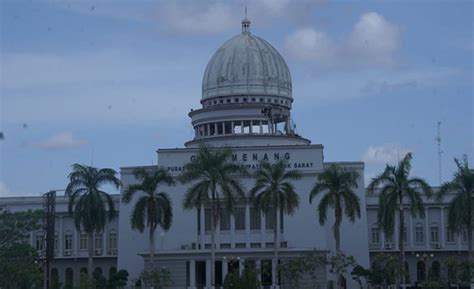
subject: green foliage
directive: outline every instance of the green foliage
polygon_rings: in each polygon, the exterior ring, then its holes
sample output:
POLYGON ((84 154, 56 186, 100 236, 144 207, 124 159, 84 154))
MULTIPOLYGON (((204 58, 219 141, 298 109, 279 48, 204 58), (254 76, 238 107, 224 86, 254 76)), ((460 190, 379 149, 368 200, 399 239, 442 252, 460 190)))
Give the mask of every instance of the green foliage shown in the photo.
POLYGON ((117 289, 126 286, 127 284, 129 273, 125 270, 120 270, 117 272, 112 274, 109 278, 107 285, 107 289, 117 289))
POLYGON ((250 269, 245 269, 240 277, 238 272, 234 273, 228 273, 224 281, 223 288, 226 289, 260 289, 260 283, 258 279, 256 270, 250 269))
POLYGON ((353 269, 351 273, 352 279, 356 281, 359 285, 359 288, 361 289, 365 288, 364 287, 362 280, 365 280, 365 283, 367 283, 370 277, 371 273, 372 272, 368 269, 367 269, 360 265, 356 265, 353 269))
POLYGON ((98 284, 96 279, 95 277, 89 278, 87 275, 87 274, 81 272, 80 277, 80 284, 78 288, 79 289, 96 289, 98 284))
POLYGON ((470 265, 468 260, 460 260, 459 258, 451 257, 445 260, 445 265, 447 269, 447 281, 452 284, 456 284, 466 286, 470 283, 470 275, 469 271, 474 269, 474 264, 470 265))
POLYGON ((37 210, 33 211, 31 210, 19 212, 12 212, 5 210, 0 209, 0 248, 6 248, 11 246, 15 243, 19 243, 28 238, 31 231, 39 230, 40 224, 39 222, 42 216, 42 210, 37 210))
POLYGON ((320 193, 325 192, 324 196, 322 197, 318 206, 319 217, 319 221, 321 225, 325 224, 327 217, 327 209, 334 208, 335 220, 333 227, 333 232, 336 242, 336 250, 339 251, 340 247, 340 239, 339 232, 342 219, 344 215, 349 218, 350 222, 355 222, 355 218, 360 218, 360 199, 354 191, 353 189, 358 187, 357 178, 358 180, 359 174, 355 171, 346 169, 346 168, 333 164, 322 173, 318 175, 317 181, 310 193, 309 200, 311 204, 313 200, 320 193))
POLYGON ((373 261, 370 275, 369 276, 369 282, 373 285, 388 285, 395 284, 397 277, 400 274, 399 259, 396 255, 381 253, 376 255, 373 261))
POLYGON ((143 281, 146 286, 150 287, 152 286, 156 289, 163 289, 167 288, 172 285, 172 283, 170 273, 167 269, 163 267, 163 268, 159 269, 145 270, 140 274, 139 278, 143 281))
POLYGON ((300 258, 296 258, 289 260, 283 260, 280 264, 278 269, 285 283, 293 288, 297 288, 299 285, 299 281, 302 279, 303 275, 308 274, 311 278, 313 282, 313 286, 316 286, 318 283, 317 276, 317 272, 326 266, 327 260, 325 256, 315 251, 316 252, 311 252, 300 258))
POLYGON ((0 248, 0 287, 8 289, 28 289, 34 286, 41 286, 42 280, 42 270, 41 263, 37 262, 38 258, 37 252, 34 248, 27 244, 15 243, 8 247, 4 247, 0 248))

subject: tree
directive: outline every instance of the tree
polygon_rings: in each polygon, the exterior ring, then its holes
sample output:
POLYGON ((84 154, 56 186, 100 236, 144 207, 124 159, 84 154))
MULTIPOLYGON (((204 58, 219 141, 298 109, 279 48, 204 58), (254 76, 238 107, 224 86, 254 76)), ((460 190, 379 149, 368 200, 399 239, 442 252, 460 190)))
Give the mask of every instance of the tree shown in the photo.
POLYGON ((0 248, 7 248, 11 246, 16 243, 23 241, 29 237, 30 232, 38 230, 41 227, 39 222, 42 216, 43 212, 39 210, 32 211, 32 210, 17 212, 11 212, 8 210, 4 210, 0 207, 0 248))
POLYGON ((72 165, 72 172, 68 175, 69 183, 66 189, 66 193, 69 197, 68 209, 69 214, 73 216, 76 229, 80 231, 82 227, 88 235, 88 271, 89 277, 92 277, 93 271, 93 234, 103 230, 107 222, 111 221, 115 218, 116 214, 113 198, 108 194, 99 188, 108 184, 113 185, 117 190, 121 185, 121 181, 116 177, 117 173, 115 170, 108 168, 99 169, 91 166, 81 165, 76 163, 72 165))
POLYGON ((369 278, 369 280, 372 285, 376 285, 383 286, 383 288, 388 288, 388 286, 396 283, 397 276, 401 275, 400 274, 399 259, 396 255, 392 255, 383 253, 379 253, 374 257, 369 278))
POLYGON ((278 217, 282 215, 293 215, 297 210, 299 203, 299 197, 295 190, 294 186, 291 181, 301 179, 301 173, 297 170, 287 170, 288 165, 285 161, 281 160, 271 164, 267 161, 260 162, 259 169, 255 172, 254 176, 256 180, 254 185, 250 192, 250 198, 257 212, 262 212, 266 215, 270 215, 273 219, 274 233, 274 264, 272 267, 272 283, 277 285, 277 272, 276 268, 278 265, 278 250, 280 246, 279 234, 278 217))
POLYGON ((449 228, 455 231, 459 231, 466 229, 468 233, 468 241, 469 259, 470 263, 474 264, 473 239, 474 215, 474 170, 469 168, 466 160, 462 162, 456 159, 455 160, 458 169, 455 173, 451 181, 443 183, 438 192, 436 197, 439 202, 449 193, 455 194, 449 204, 448 211, 448 224, 449 228))
POLYGON ((398 164, 398 166, 392 166, 387 164, 385 170, 379 175, 372 179, 367 189, 368 194, 374 194, 377 189, 380 189, 378 213, 377 217, 379 225, 382 227, 386 236, 392 236, 394 230, 394 226, 397 209, 399 217, 399 244, 400 256, 399 261, 400 271, 400 282, 403 280, 405 259, 403 235, 404 237, 404 207, 407 205, 413 217, 418 214, 424 218, 424 210, 423 201, 420 192, 430 198, 432 194, 431 188, 424 179, 417 177, 410 177, 412 153, 407 153, 403 159, 398 164))
POLYGON ((122 269, 110 275, 109 278, 107 285, 107 289, 113 289, 122 288, 126 286, 128 281, 128 277, 129 275, 128 271, 122 269))
POLYGON ((41 286, 43 274, 42 271, 41 262, 38 261, 39 257, 36 249, 27 244, 15 243, 7 247, 0 247, 0 288, 13 289, 28 289, 34 286, 39 287, 41 286))
POLYGON ((357 181, 359 174, 355 171, 344 168, 334 164, 332 164, 322 173, 318 175, 317 181, 310 193, 309 200, 311 204, 313 200, 319 193, 325 192, 324 196, 322 197, 318 206, 319 217, 319 221, 321 225, 325 224, 327 217, 327 212, 329 208, 334 208, 335 220, 333 227, 333 232, 336 243, 336 252, 340 252, 340 227, 344 214, 351 222, 355 222, 356 217, 360 218, 360 202, 359 198, 353 189, 358 187, 357 181))
POLYGON ((231 161, 232 151, 228 148, 213 150, 205 146, 201 146, 194 161, 185 164, 183 173, 179 176, 179 180, 185 184, 192 183, 185 194, 183 202, 183 208, 188 210, 192 209, 211 208, 211 216, 210 220, 211 226, 211 283, 214 284, 215 280, 215 226, 219 220, 219 216, 222 206, 232 214, 235 202, 245 200, 245 195, 243 187, 238 177, 247 173, 244 167, 231 161))
POLYGON ((164 267, 160 268, 162 269, 157 269, 155 268, 141 272, 140 277, 140 279, 144 282, 146 286, 152 287, 156 289, 163 289, 167 288, 172 285, 172 283, 171 278, 169 270, 164 267))
POLYGON ((131 223, 132 229, 138 229, 142 234, 146 226, 149 228, 150 263, 153 266, 155 246, 155 231, 159 225, 164 231, 168 231, 171 225, 173 216, 172 205, 169 195, 164 191, 159 192, 159 186, 165 184, 169 186, 174 185, 174 181, 171 175, 163 168, 157 167, 150 172, 142 168, 134 170, 133 175, 142 183, 128 186, 123 193, 123 202, 129 204, 135 194, 142 192, 138 200, 135 204, 131 217, 131 223))

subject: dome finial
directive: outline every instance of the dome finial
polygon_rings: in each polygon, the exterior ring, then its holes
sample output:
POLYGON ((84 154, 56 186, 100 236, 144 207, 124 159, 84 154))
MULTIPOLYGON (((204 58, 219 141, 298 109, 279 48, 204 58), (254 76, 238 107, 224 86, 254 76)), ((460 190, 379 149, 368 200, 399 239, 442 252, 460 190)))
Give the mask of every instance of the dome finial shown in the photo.
POLYGON ((251 23, 250 21, 247 17, 247 7, 245 7, 245 17, 242 21, 242 33, 245 34, 250 34, 250 23, 251 23))

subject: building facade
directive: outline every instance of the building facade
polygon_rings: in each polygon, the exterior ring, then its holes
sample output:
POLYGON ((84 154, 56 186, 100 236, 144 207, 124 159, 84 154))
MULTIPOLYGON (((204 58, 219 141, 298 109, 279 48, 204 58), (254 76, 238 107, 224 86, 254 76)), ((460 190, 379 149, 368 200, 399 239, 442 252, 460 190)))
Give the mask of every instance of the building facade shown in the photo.
MULTIPOLYGON (((274 246, 273 231, 275 227, 281 231, 279 255, 282 261, 298 258, 310 252, 323 255, 335 251, 335 242, 332 234, 333 214, 329 213, 326 224, 322 226, 318 222, 316 208, 321 196, 309 205, 309 194, 319 174, 328 166, 334 163, 358 172, 358 186, 355 191, 362 207, 361 218, 352 223, 344 219, 341 228, 341 248, 346 254, 354 256, 357 262, 364 267, 370 267, 369 258, 380 252, 396 253, 397 237, 385 237, 376 222, 377 196, 366 196, 364 180, 364 162, 327 162, 324 158, 324 147, 298 135, 291 117, 293 102, 291 73, 283 58, 271 44, 250 32, 250 20, 243 19, 241 33, 224 43, 209 61, 203 76, 201 107, 188 112, 195 134, 182 148, 170 149, 160 147, 157 151, 158 165, 164 167, 175 177, 181 173, 184 165, 195 158, 200 144, 204 144, 214 149, 228 147, 232 149, 232 161, 243 164, 251 171, 255 171, 263 159, 269 161, 286 160, 290 168, 300 170, 304 177, 293 184, 300 199, 299 208, 293 216, 281 216, 275 225, 272 219, 256 211, 251 204, 241 203, 235 209, 233 215, 223 211, 216 229, 215 285, 220 286, 229 271, 241 271, 248 265, 270 269, 277 265, 273 259, 274 246)), ((160 188, 169 194, 172 200, 174 217, 171 229, 166 232, 157 229, 155 239, 157 240, 155 266, 165 267, 170 271, 174 289, 213 288, 211 279, 210 210, 204 207, 197 210, 183 210, 182 201, 188 186, 178 185, 160 188)), ((94 265, 106 277, 117 268, 127 270, 132 284, 149 265, 149 233, 140 233, 131 229, 130 218, 135 200, 127 204, 120 202, 120 195, 113 195, 119 215, 104 231, 96 235, 94 265)), ((467 248, 467 233, 459 236, 445 229, 447 224, 446 203, 437 203, 427 200, 426 219, 412 218, 407 212, 407 261, 412 280, 421 280, 417 270, 421 260, 416 258, 416 254, 429 252, 434 254, 430 267, 450 256, 464 255, 467 248)), ((64 284, 71 282, 77 284, 81 271, 87 270, 87 236, 75 228, 71 217, 67 215, 67 197, 57 197, 56 240, 56 259, 52 265, 52 272, 64 284)), ((0 198, 0 207, 13 211, 42 208, 41 197, 0 198)), ((136 167, 123 167, 120 172, 123 188, 138 183, 132 172, 137 168, 152 169, 152 165, 136 167)), ((327 288, 335 278, 326 269, 316 273, 319 288, 327 288)), ((279 287, 277 279, 261 273, 259 277, 266 288, 285 288, 283 279, 279 287)), ((41 233, 31 232, 30 243, 40 251, 43 249, 41 233)), ((251 177, 241 177, 247 193, 255 182, 251 177)), ((357 288, 352 278, 347 278, 347 288, 357 288)), ((302 280, 302 286, 310 280, 302 280)))

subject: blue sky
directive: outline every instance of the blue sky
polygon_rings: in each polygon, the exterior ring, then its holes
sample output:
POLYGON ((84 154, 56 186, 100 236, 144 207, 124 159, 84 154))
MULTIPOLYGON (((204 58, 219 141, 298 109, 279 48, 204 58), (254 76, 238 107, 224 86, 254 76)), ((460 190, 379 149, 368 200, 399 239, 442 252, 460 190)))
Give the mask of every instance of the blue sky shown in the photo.
POLYGON ((229 1, 6 1, 1 1, 1 71, 0 130, 5 136, 0 142, 0 196, 33 195, 65 187, 71 164, 76 162, 117 169, 124 166, 156 164, 156 148, 183 147, 183 143, 192 138, 192 129, 187 114, 191 108, 199 108, 202 75, 208 60, 221 44, 239 32, 245 5, 252 23, 251 31, 272 43, 286 60, 292 72, 294 97, 293 114, 299 134, 325 146, 325 161, 362 160, 366 162, 366 180, 381 171, 386 163, 394 163, 408 151, 414 151, 413 174, 424 178, 434 185, 438 184, 436 125, 441 120, 443 180, 449 180, 454 170, 453 158, 467 154, 472 162, 474 144, 473 125, 473 1, 335 1, 279 0, 229 1))

